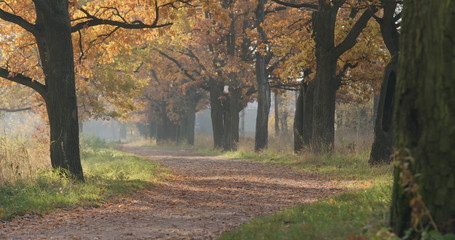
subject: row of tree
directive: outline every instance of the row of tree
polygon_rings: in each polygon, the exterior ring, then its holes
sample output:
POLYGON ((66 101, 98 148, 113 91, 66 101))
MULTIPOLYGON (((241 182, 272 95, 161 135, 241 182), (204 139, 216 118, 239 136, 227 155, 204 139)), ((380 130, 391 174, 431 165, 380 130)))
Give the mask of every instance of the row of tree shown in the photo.
POLYGON ((53 169, 67 169, 71 176, 83 180, 83 172, 80 164, 78 122, 81 117, 129 117, 130 112, 142 106, 149 129, 158 139, 194 142, 194 113, 210 105, 215 147, 233 151, 239 139, 239 114, 249 101, 258 100, 255 140, 255 150, 259 151, 267 147, 268 123, 272 88, 282 89, 295 88, 299 90, 294 124, 295 148, 297 153, 309 145, 313 151, 334 150, 335 101, 349 101, 353 92, 360 92, 365 99, 381 87, 380 98, 370 164, 390 160, 396 127, 397 147, 405 147, 411 151, 401 151, 398 160, 392 216, 393 227, 400 235, 410 226, 411 218, 445 232, 454 230, 453 184, 436 192, 431 191, 431 186, 453 181, 452 167, 454 130, 450 125, 453 121, 453 101, 450 82, 453 78, 453 33, 449 28, 454 22, 454 2, 446 0, 432 1, 428 0, 410 1, 404 7, 407 17, 403 21, 402 53, 398 50, 402 3, 396 0, 323 0, 301 1, 261 0, 256 1, 236 0, 156 0, 144 5, 134 1, 102 1, 35 0, 0 2, 1 62, 0 77, 33 89, 45 104, 50 130, 50 152, 53 169), (420 23, 430 34, 423 34, 413 23, 420 23), (444 46, 433 44, 428 36, 436 37, 444 46), (420 11, 417 2, 422 2, 429 10, 420 11), (428 99, 434 101, 433 105, 418 106, 428 99), (442 13, 435 20, 430 9, 442 13), (429 41, 421 45, 415 39, 429 41))

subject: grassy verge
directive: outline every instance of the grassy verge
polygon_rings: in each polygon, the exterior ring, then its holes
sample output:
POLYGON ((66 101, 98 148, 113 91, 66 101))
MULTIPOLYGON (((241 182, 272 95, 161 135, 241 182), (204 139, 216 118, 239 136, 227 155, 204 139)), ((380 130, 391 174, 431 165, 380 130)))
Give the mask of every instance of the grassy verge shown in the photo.
MULTIPOLYGON (((224 234, 220 239, 367 239, 376 238, 378 231, 386 227, 389 217, 389 207, 391 196, 392 168, 389 164, 370 167, 367 162, 369 155, 369 150, 354 151, 341 147, 335 153, 315 154, 307 151, 297 155, 288 150, 282 151, 270 149, 257 154, 249 149, 241 148, 237 151, 221 153, 216 151, 204 149, 199 151, 209 154, 219 154, 226 157, 244 159, 272 164, 289 166, 298 171, 307 172, 337 182, 339 186, 347 190, 342 194, 310 204, 298 206, 266 217, 255 219, 248 223, 243 225, 232 231, 224 234)), ((380 232, 387 235, 387 231, 380 232)))
POLYGON ((149 186, 155 183, 162 181, 169 173, 169 171, 143 158, 130 154, 121 152, 113 149, 101 148, 93 149, 89 148, 82 151, 82 163, 85 173, 86 183, 76 183, 67 179, 63 179, 56 174, 49 170, 40 170, 36 172, 35 176, 0 185, 0 219, 10 219, 16 216, 28 213, 33 214, 42 214, 53 210, 57 208, 69 208, 77 206, 96 206, 117 196, 122 196, 136 189, 149 186))
POLYGON ((388 209, 390 198, 390 185, 388 186, 377 186, 367 189, 359 191, 348 192, 332 198, 305 205, 298 206, 267 217, 255 219, 248 223, 243 225, 232 231, 224 234, 220 239, 331 239, 368 239, 376 235, 379 229, 385 227, 388 219, 388 209))

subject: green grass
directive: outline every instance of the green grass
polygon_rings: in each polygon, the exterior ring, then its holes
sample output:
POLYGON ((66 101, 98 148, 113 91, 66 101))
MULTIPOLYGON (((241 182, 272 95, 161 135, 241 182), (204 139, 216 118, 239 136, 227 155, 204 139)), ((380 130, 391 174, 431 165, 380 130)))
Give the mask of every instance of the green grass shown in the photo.
MULTIPOLYGON (((358 237, 352 239, 368 239, 376 237, 377 232, 387 227, 391 195, 392 169, 391 165, 382 165, 370 167, 367 162, 369 151, 364 151, 360 153, 350 152, 336 152, 332 154, 315 154, 307 152, 297 155, 293 153, 277 153, 271 150, 260 153, 256 153, 249 151, 241 151, 222 153, 222 156, 262 162, 270 164, 287 165, 298 171, 304 171, 337 182, 339 186, 347 190, 342 194, 310 204, 295 207, 264 218, 255 219, 224 235, 219 239, 347 239, 351 237, 358 237)), ((387 234, 386 230, 380 234, 387 234)))
POLYGON ((168 170, 155 164, 144 158, 112 149, 100 149, 94 150, 89 148, 82 152, 82 163, 85 174, 86 181, 83 183, 74 182, 68 179, 63 179, 57 174, 49 170, 39 171, 33 179, 18 180, 12 183, 0 185, 0 220, 11 219, 19 215, 28 214, 42 214, 58 208, 69 208, 79 206, 96 206, 109 200, 116 197, 124 196, 132 191, 155 184, 165 179, 169 174, 168 170))
POLYGON ((267 217, 255 219, 248 223, 240 226, 236 229, 221 236, 220 239, 226 240, 231 239, 349 239, 349 237, 357 237, 357 239, 368 236, 374 236, 382 228, 386 226, 388 218, 388 208, 390 201, 390 185, 386 186, 377 186, 369 189, 347 192, 335 197, 310 204, 298 206, 267 217))

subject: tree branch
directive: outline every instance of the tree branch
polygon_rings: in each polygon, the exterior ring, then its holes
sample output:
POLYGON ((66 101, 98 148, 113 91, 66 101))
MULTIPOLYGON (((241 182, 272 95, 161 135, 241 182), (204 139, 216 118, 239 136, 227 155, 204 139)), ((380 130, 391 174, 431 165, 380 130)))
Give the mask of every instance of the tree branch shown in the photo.
POLYGON ((31 78, 26 76, 19 73, 15 73, 11 72, 4 68, 0 68, 0 77, 8 80, 28 87, 34 90, 40 94, 46 101, 47 99, 47 87, 39 82, 35 81, 31 78))
POLYGON ((90 14, 89 12, 82 8, 79 10, 87 15, 86 19, 91 19, 86 21, 78 23, 72 27, 71 32, 77 32, 85 27, 89 27, 101 25, 107 25, 116 26, 120 28, 131 29, 146 29, 146 28, 150 29, 163 27, 173 25, 170 23, 158 24, 159 16, 159 8, 157 5, 157 1, 155 1, 155 18, 153 24, 146 24, 138 20, 131 23, 112 20, 105 19, 101 19, 97 17, 90 14))
POLYGON ((342 54, 353 47, 354 47, 357 42, 357 38, 366 26, 368 22, 372 16, 372 12, 368 10, 365 10, 362 15, 354 25, 351 30, 343 41, 339 45, 335 47, 334 51, 334 55, 337 57, 341 56, 342 54))
POLYGON ((15 24, 21 27, 27 31, 31 33, 32 33, 35 37, 37 33, 37 30, 34 24, 32 24, 21 17, 17 15, 12 14, 1 9, 0 10, 0 18, 4 20, 5 21, 15 24))
POLYGON ((295 8, 307 8, 311 9, 316 10, 318 9, 318 5, 309 3, 292 3, 286 2, 279 0, 271 0, 274 2, 284 6, 295 8))
POLYGON ((165 53, 158 49, 153 49, 163 56, 174 63, 184 74, 186 76, 191 79, 191 80, 196 81, 196 80, 193 75, 192 75, 185 69, 183 67, 177 60, 171 57, 165 53))
MULTIPOLYGON (((26 107, 22 108, 13 109, 5 108, 0 108, 0 113, 1 111, 6 112, 15 112, 30 111, 33 107, 26 107)), ((35 107, 39 107, 43 105, 41 104, 39 104, 35 106, 35 107)))

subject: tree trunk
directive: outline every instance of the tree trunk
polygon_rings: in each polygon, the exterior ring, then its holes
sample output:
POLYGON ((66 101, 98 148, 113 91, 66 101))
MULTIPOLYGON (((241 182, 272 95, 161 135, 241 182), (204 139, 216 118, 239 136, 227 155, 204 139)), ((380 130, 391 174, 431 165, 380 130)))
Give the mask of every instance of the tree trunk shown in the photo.
POLYGON ((71 28, 68 10, 68 1, 60 0, 49 3, 49 6, 55 15, 44 13, 37 7, 36 14, 37 12, 36 24, 39 30, 39 33, 36 39, 43 69, 47 88, 47 95, 45 99, 48 113, 50 129, 50 148, 51 164, 54 169, 68 170, 70 176, 83 181, 83 173, 80 160, 78 119, 77 101, 76 99, 73 49, 71 35, 71 28))
POLYGON ((303 144, 304 146, 308 146, 310 145, 312 141, 313 127, 313 110, 314 88, 314 82, 310 82, 305 85, 304 84, 303 106, 303 116, 302 137, 303 144))
POLYGON ((274 99, 274 105, 275 123, 275 137, 280 137, 280 122, 279 111, 280 97, 277 92, 276 94, 275 92, 274 99))
POLYGON ((387 66, 384 73, 383 83, 382 83, 379 102, 377 115, 374 130, 375 136, 370 155, 369 164, 374 165, 381 163, 389 163, 392 161, 393 147, 393 121, 392 121, 394 101, 397 70, 397 65, 398 63, 395 57, 387 66))
POLYGON ((255 151, 259 151, 267 147, 268 139, 268 120, 270 107, 271 93, 269 84, 267 78, 265 66, 265 57, 260 54, 257 54, 256 61, 256 76, 258 83, 258 105, 256 122, 255 137, 255 151))
MULTIPOLYGON (((423 202, 432 217, 438 230, 443 233, 455 233, 455 97, 455 32, 452 28, 455 24, 455 2, 447 0, 418 0, 404 2, 400 50, 399 71, 396 94, 395 127, 395 146, 402 153, 397 156, 397 163, 404 162, 410 165, 410 174, 406 169, 406 164, 400 164, 401 168, 396 168, 394 183, 391 216, 391 225, 395 233, 400 236, 413 225, 411 218, 411 211, 425 210, 424 206, 416 204, 423 202), (417 188, 413 188, 412 182, 406 181, 412 173, 417 188), (405 159, 407 149, 414 161, 405 159), (407 198, 412 198, 413 206, 407 198)), ((422 224, 430 230, 434 228, 429 217, 425 213, 420 220, 422 224)))
POLYGON ((326 150, 333 151, 334 147, 334 134, 335 112, 336 90, 337 92, 338 85, 336 81, 336 64, 337 60, 330 57, 331 53, 321 53, 317 61, 317 68, 316 79, 314 85, 314 92, 312 132, 312 148, 316 151, 326 150))
POLYGON ((296 108, 295 112, 293 130, 294 128, 294 152, 299 152, 303 149, 304 145, 303 138, 303 124, 304 118, 303 109, 304 109, 303 105, 304 101, 303 102, 304 94, 304 89, 303 84, 300 88, 297 100, 296 101, 296 108))
POLYGON ((316 152, 324 149, 333 150, 334 144, 334 126, 335 100, 337 87, 336 76, 337 56, 333 55, 335 37, 334 37, 336 17, 338 12, 338 7, 330 4, 323 1, 319 1, 319 7, 318 11, 314 12, 312 18, 315 35, 316 59, 316 76, 314 82, 313 112, 311 145, 316 152))
POLYGON ((380 24, 382 37, 392 57, 391 60, 385 69, 379 99, 379 105, 377 109, 375 107, 375 119, 374 132, 375 136, 370 155, 369 164, 371 165, 375 165, 382 162, 389 163, 392 161, 391 155, 393 154, 393 141, 394 135, 393 128, 393 103, 397 73, 399 42, 399 35, 394 18, 396 11, 397 4, 395 0, 381 0, 384 7, 384 15, 380 24))
MULTIPOLYGON (((267 56, 262 53, 258 51, 256 54, 256 63, 255 67, 256 71, 256 78, 258 86, 258 95, 257 99, 258 105, 256 122, 255 141, 255 151, 259 151, 267 147, 268 139, 268 123, 269 113, 271 101, 271 93, 269 84, 268 80, 267 67, 267 56)), ((256 27, 260 35, 261 43, 266 43, 267 39, 264 31, 261 25, 264 21, 265 17, 265 11, 264 6, 267 0, 258 0, 256 12, 256 27)))
POLYGON ((197 104, 199 100, 199 98, 196 98, 198 99, 189 102, 187 117, 186 126, 186 140, 189 145, 194 145, 195 130, 196 110, 197 104))
POLYGON ((210 98, 211 116, 214 144, 214 148, 223 148, 224 131, 223 108, 221 100, 221 93, 223 88, 222 87, 217 85, 218 84, 211 84, 210 89, 210 98))

